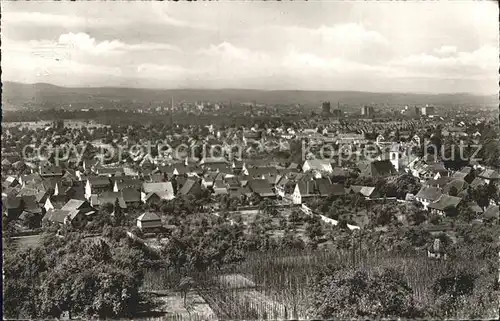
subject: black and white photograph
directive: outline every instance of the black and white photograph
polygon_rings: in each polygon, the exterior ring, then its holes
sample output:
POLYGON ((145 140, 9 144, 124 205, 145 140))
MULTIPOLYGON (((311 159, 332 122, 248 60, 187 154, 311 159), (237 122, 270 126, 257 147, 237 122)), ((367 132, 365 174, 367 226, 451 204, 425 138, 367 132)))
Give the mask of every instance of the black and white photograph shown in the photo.
POLYGON ((499 7, 496 1, 1 1, 1 139, 3 320, 217 321, 222 320, 437 320, 498 319, 500 302, 500 208, 499 7))

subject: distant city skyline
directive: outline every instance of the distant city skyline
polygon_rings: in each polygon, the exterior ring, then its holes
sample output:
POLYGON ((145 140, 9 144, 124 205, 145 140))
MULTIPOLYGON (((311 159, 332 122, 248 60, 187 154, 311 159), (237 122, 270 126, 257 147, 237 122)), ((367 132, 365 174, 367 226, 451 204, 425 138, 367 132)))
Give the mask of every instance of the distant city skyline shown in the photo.
POLYGON ((2 2, 2 80, 26 83, 48 83, 60 86, 81 87, 198 88, 216 89, 229 88, 278 90, 326 90, 382 92, 498 94, 499 41, 498 7, 495 2, 482 1, 396 2, 311 2, 234 2, 230 3, 98 2, 55 3, 43 2, 2 2))

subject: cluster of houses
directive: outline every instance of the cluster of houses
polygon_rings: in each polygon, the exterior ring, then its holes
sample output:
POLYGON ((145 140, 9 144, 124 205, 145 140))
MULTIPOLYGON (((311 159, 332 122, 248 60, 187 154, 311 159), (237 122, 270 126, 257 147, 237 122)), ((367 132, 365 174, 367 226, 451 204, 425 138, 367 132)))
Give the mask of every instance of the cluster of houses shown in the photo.
POLYGON ((498 219, 499 213, 499 206, 498 201, 500 197, 490 199, 490 202, 486 208, 479 206, 475 201, 464 203, 470 188, 476 188, 481 185, 495 184, 500 187, 500 173, 492 169, 487 169, 479 167, 465 167, 458 171, 454 171, 447 170, 441 162, 432 162, 426 163, 421 160, 412 164, 407 170, 420 180, 423 185, 416 195, 407 195, 407 199, 413 199, 421 203, 424 208, 435 214, 444 215, 447 209, 456 209, 460 205, 468 206, 477 216, 489 220, 494 220, 498 219))
MULTIPOLYGON (((83 161, 81 170, 62 169, 49 163, 42 164, 31 174, 7 177, 3 183, 2 196, 4 214, 11 218, 22 220, 32 216, 40 217, 40 223, 44 220, 60 224, 84 225, 86 220, 92 219, 105 204, 110 204, 123 210, 142 204, 147 204, 189 195, 199 198, 204 194, 210 194, 214 200, 221 195, 250 199, 254 194, 262 198, 281 199, 296 205, 306 203, 308 199, 315 197, 339 196, 351 193, 360 194, 367 198, 377 197, 377 190, 372 186, 351 186, 347 188, 341 183, 332 182, 332 177, 340 178, 340 182, 350 177, 353 169, 336 166, 326 159, 309 159, 300 164, 292 163, 287 167, 250 160, 228 160, 221 157, 196 160, 187 158, 182 162, 161 165, 138 173, 122 166, 103 166, 95 159, 83 161)), ((424 208, 439 214, 444 214, 446 209, 455 208, 462 203, 468 188, 490 183, 499 184, 500 174, 492 169, 465 167, 459 171, 453 172, 445 168, 443 163, 417 158, 411 158, 397 147, 392 146, 387 149, 387 154, 370 161, 359 161, 357 171, 360 176, 376 178, 393 176, 406 172, 420 179, 424 187, 415 195, 407 195, 406 200, 415 200, 423 204, 424 208)), ((475 212, 489 218, 498 217, 498 205, 493 200, 487 208, 482 208, 474 203, 468 204, 475 212)), ((153 218, 158 222, 158 217, 152 213, 141 216, 140 220, 153 218)))

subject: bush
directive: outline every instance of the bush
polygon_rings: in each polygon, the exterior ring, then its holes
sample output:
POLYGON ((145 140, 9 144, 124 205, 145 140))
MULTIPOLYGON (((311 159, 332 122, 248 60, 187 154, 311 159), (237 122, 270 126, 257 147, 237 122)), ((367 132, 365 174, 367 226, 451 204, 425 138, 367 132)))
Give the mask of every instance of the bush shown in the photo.
POLYGON ((413 291, 399 272, 391 269, 387 269, 382 272, 369 275, 366 271, 360 270, 353 271, 349 270, 338 269, 324 274, 318 278, 314 294, 314 304, 317 316, 324 319, 335 318, 346 318, 367 317, 371 318, 384 317, 420 317, 422 315, 416 307, 413 301, 413 291))

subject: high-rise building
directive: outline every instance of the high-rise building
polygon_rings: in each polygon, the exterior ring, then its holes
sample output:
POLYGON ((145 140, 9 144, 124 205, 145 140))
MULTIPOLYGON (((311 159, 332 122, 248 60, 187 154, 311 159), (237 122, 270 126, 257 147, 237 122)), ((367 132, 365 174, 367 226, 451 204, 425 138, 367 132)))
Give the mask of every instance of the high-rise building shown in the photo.
POLYGON ((328 115, 330 114, 330 109, 331 107, 330 102, 326 101, 322 103, 322 113, 328 115))
POLYGON ((336 109, 332 110, 332 115, 337 118, 339 118, 343 116, 343 111, 340 109, 336 109))
POLYGON ((366 105, 361 108, 361 115, 366 116, 373 116, 374 114, 374 107, 372 106, 366 106, 366 105))
POLYGON ((421 108, 421 115, 426 115, 426 116, 430 115, 434 115, 435 113, 435 108, 432 106, 430 106, 426 105, 426 106, 421 108))

